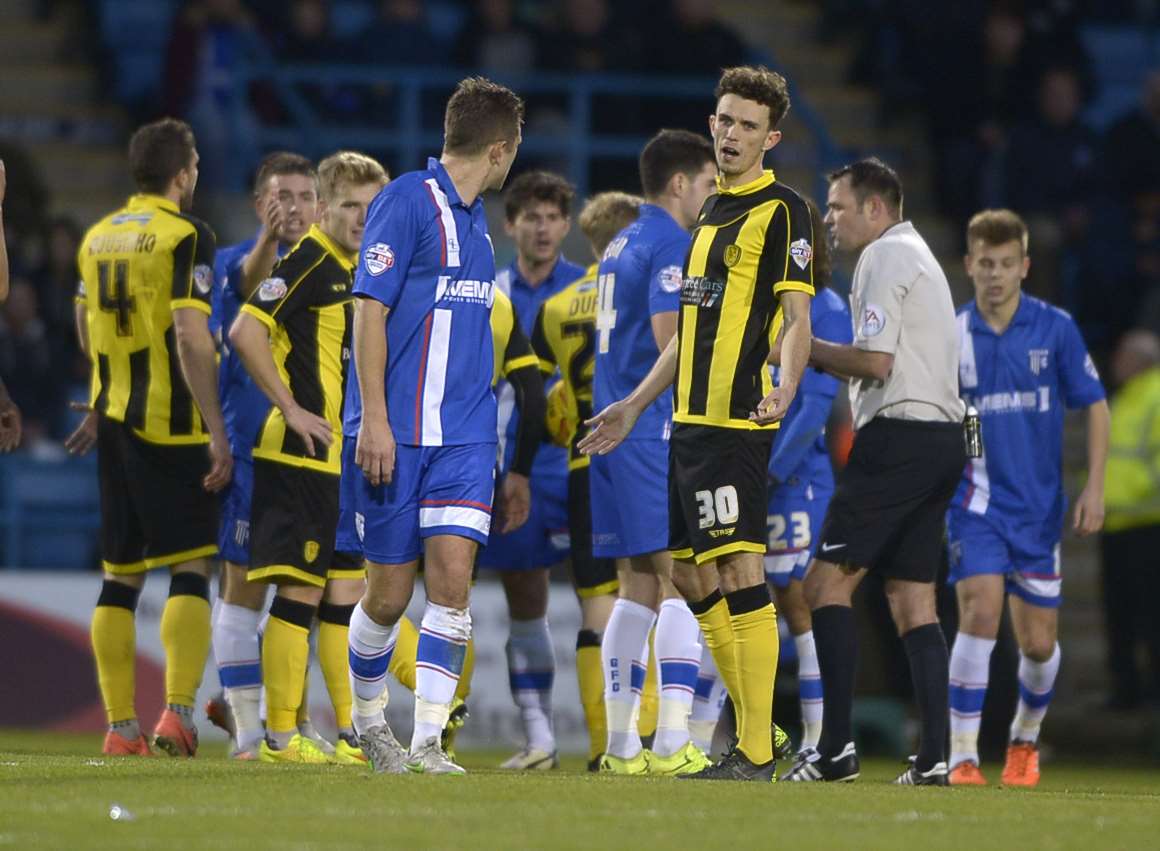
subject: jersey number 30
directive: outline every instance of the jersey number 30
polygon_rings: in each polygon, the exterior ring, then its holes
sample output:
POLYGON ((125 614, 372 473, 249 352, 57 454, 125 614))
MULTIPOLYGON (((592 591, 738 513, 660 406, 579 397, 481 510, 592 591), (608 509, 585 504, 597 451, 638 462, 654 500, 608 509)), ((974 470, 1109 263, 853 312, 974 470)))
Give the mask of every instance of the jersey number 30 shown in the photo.
POLYGON ((739 502, 737 490, 733 485, 718 487, 715 491, 703 490, 694 493, 698 502, 699 522, 699 529, 707 529, 719 524, 728 524, 736 522, 739 517, 739 502))

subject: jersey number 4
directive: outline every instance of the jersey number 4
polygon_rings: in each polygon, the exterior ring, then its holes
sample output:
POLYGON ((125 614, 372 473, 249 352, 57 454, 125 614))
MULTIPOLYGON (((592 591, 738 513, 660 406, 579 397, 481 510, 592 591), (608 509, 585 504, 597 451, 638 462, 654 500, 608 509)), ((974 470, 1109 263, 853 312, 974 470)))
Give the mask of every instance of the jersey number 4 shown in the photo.
POLYGON ((598 277, 599 294, 598 299, 598 309, 596 321, 596 329, 598 333, 598 350, 600 354, 607 354, 609 350, 610 335, 616 324, 617 318, 617 312, 614 307, 615 273, 606 273, 598 277))
POLYGON ((115 313, 118 336, 132 336, 132 314, 135 310, 136 301, 129 293, 128 285, 129 273, 129 261, 102 261, 97 264, 98 280, 98 303, 101 311, 115 313))

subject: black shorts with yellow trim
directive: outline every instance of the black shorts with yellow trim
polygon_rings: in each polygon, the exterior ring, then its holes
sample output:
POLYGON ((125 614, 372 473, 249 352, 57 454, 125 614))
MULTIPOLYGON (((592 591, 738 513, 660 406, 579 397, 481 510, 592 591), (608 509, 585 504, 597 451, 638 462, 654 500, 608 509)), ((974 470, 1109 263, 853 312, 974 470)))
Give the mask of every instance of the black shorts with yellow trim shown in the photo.
POLYGON ((669 483, 670 550, 674 558, 705 563, 724 555, 740 552, 765 553, 767 544, 766 516, 767 498, 767 469, 776 430, 746 429, 674 423, 670 442, 669 483))
POLYGON ((98 474, 100 498, 102 567, 108 574, 135 575, 156 567, 170 566, 217 555, 218 498, 203 489, 202 480, 209 470, 209 459, 205 444, 160 444, 144 440, 126 424, 101 416, 97 428, 98 474))
POLYGON ((334 549, 339 509, 339 476, 306 467, 255 457, 251 519, 250 568, 247 574, 248 581, 303 584, 323 587, 328 578, 357 578, 363 575, 361 556, 346 552, 336 561, 334 549))
POLYGON ((570 562, 573 582, 579 597, 586 598, 617 593, 619 586, 614 559, 594 557, 593 551, 589 467, 585 466, 570 469, 568 483, 568 515, 571 544, 570 562))

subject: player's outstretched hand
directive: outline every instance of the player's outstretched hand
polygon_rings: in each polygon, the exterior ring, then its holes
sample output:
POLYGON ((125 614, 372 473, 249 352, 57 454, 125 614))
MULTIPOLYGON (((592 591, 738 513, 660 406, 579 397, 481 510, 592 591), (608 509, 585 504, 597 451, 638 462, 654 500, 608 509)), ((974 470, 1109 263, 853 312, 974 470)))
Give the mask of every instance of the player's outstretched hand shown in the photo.
POLYGON ((7 397, 0 401, 0 452, 9 452, 15 449, 20 444, 22 433, 22 421, 19 409, 11 399, 7 397))
POLYGON ((750 413, 749 419, 760 425, 767 425, 781 420, 785 415, 796 393, 796 388, 776 387, 758 404, 756 411, 750 413))
POLYGON ((223 432, 217 435, 211 434, 208 450, 211 463, 210 469, 203 481, 203 486, 206 491, 213 493, 220 491, 230 483, 232 475, 233 459, 227 435, 223 432))
POLYGON ((331 425, 326 419, 310 412, 299 406, 295 405, 284 413, 287 426, 301 438, 304 444, 308 455, 313 458, 325 453, 333 442, 333 434, 331 425))
POLYGON ((501 483, 498 503, 500 524, 499 531, 503 534, 514 532, 525 524, 530 512, 530 484, 528 478, 518 473, 508 471, 501 483))
POLYGON ((627 438, 639 416, 639 412, 624 399, 610 405, 584 423, 590 427, 589 433, 577 444, 580 451, 587 455, 603 455, 611 451, 627 438))
POLYGON ((396 443, 391 429, 387 421, 375 422, 364 417, 359 429, 356 445, 355 461, 373 487, 383 484, 389 484, 392 480, 396 457, 396 443))
POLYGON ((1101 488, 1089 481, 1082 491, 1077 500, 1074 509, 1073 529, 1079 536, 1083 537, 1096 533, 1102 529, 1105 513, 1103 492, 1101 488))
POLYGON ((69 405, 71 410, 85 412, 85 416, 75 430, 69 436, 63 445, 70 454, 80 456, 89 452, 96 442, 98 421, 98 415, 88 404, 73 401, 69 405))

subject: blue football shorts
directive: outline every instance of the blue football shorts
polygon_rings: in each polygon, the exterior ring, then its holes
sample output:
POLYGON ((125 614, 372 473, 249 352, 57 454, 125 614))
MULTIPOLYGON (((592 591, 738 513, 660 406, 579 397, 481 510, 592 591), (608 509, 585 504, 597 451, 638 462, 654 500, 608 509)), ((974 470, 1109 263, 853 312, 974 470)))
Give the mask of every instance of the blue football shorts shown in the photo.
POLYGON ((786 588, 792 580, 803 580, 817 545, 817 537, 834 489, 800 482, 791 477, 787 482, 770 488, 767 518, 768 539, 764 565, 767 580, 778 588, 786 588))
POLYGON ((669 442, 661 439, 637 439, 625 441, 609 454, 592 456, 590 470, 590 480, 593 544, 593 555, 599 558, 620 558, 644 555, 669 549, 669 442))
MULTIPOLYGON (((1060 606, 1062 587, 1059 540, 1039 541, 1034 533, 1021 534, 1005 529, 985 517, 958 507, 951 507, 947 514, 947 532, 950 568, 948 578, 950 584, 978 575, 1003 575, 1006 579, 1006 591, 1033 605, 1048 608, 1060 606)), ((1035 523, 1028 523, 1028 529, 1035 529, 1035 523)))

